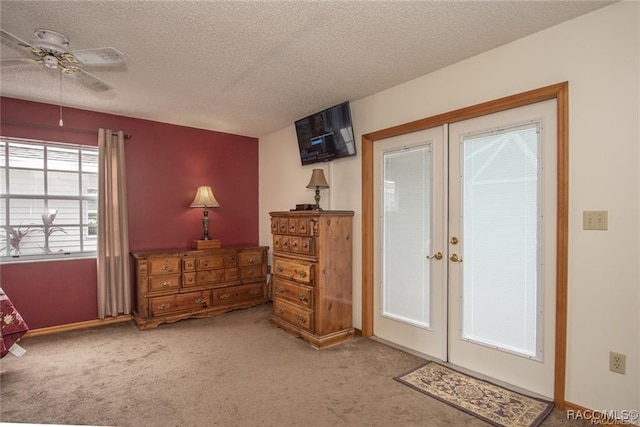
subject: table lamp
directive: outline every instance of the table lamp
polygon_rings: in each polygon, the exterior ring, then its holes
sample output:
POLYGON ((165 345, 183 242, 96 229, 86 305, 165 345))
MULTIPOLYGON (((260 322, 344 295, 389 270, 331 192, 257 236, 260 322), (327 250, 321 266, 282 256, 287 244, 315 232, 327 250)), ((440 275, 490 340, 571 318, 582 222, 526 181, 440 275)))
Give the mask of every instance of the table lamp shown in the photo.
POLYGON ((193 207, 203 207, 203 216, 202 220, 203 226, 203 236, 201 240, 195 240, 193 243, 194 248, 199 249, 206 247, 220 247, 220 241, 210 239, 208 227, 209 225, 208 208, 213 207, 218 207, 220 206, 214 195, 210 186, 199 186, 196 195, 190 206, 193 207))
POLYGON ((320 211, 323 209, 319 207, 320 195, 320 189, 324 189, 329 188, 329 184, 328 184, 324 175, 323 169, 313 169, 311 178, 306 188, 315 189, 315 200, 316 204, 314 209, 320 211))

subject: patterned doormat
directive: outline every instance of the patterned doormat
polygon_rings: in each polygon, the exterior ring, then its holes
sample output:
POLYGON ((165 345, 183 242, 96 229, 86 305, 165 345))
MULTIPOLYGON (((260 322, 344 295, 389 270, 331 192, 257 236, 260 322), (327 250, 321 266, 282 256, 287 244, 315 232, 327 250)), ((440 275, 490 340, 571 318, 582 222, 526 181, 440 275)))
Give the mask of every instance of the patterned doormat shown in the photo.
POLYGON ((394 379, 425 394, 475 416, 495 426, 538 426, 553 409, 553 403, 523 395, 509 390, 486 381, 474 378, 448 368, 434 362, 429 362, 425 365, 395 378, 394 379))

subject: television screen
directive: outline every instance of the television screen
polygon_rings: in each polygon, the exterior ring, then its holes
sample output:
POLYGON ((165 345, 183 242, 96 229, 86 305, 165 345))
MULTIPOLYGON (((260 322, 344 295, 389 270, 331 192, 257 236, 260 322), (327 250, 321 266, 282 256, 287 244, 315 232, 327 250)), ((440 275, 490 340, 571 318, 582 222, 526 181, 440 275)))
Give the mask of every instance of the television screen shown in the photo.
POLYGON ((355 143, 352 126, 349 101, 343 103, 306 117, 295 122, 298 143, 302 165, 328 161, 338 158, 356 155, 355 143))

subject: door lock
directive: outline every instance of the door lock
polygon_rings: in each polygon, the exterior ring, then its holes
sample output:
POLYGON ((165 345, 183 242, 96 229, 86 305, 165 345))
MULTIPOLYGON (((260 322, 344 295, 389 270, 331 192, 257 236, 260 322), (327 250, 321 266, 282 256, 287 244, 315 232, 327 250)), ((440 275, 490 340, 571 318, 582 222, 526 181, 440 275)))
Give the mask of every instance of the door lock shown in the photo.
POLYGON ((457 237, 453 237, 450 239, 450 243, 453 245, 455 245, 459 243, 459 241, 457 237))
POLYGON ((463 262, 463 261, 462 257, 458 257, 458 255, 454 253, 454 254, 451 255, 450 260, 453 262, 463 262))

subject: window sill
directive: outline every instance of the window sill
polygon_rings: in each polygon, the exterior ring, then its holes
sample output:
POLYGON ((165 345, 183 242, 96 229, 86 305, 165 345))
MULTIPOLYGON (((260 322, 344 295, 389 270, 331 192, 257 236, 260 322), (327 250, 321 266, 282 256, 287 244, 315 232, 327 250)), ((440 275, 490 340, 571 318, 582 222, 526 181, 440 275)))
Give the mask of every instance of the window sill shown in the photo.
POLYGON ((71 254, 63 256, 56 257, 36 256, 32 256, 16 257, 8 256, 0 257, 0 265, 14 264, 33 263, 49 262, 68 261, 72 260, 93 259, 97 259, 97 253, 83 253, 81 254, 71 254))

